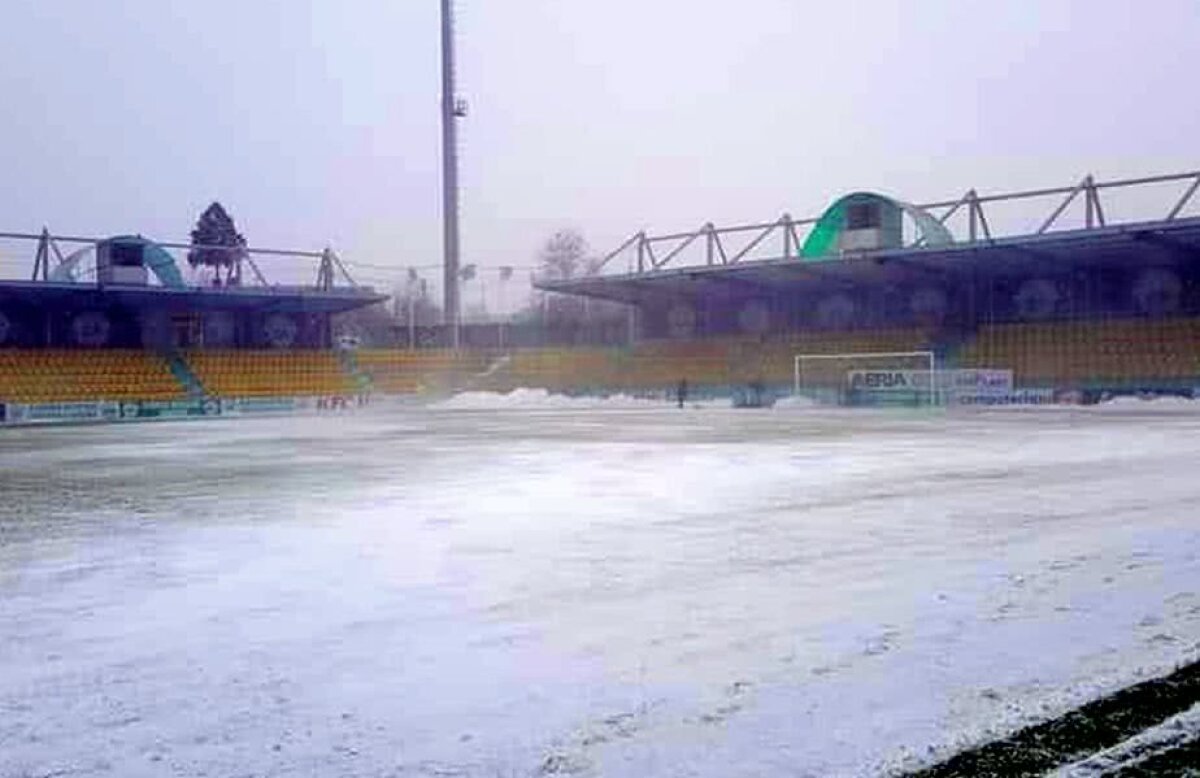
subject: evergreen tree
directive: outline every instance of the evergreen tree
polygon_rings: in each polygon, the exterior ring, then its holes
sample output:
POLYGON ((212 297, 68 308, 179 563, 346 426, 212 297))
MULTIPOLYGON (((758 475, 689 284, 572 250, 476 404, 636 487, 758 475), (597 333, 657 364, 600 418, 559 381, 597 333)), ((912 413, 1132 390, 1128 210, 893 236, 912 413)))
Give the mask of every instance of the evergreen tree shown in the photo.
POLYGON ((245 239, 237 230, 232 219, 219 202, 213 202, 200 216, 191 234, 192 245, 226 248, 191 248, 187 257, 189 265, 193 267, 202 266, 213 268, 220 283, 222 267, 226 272, 226 284, 240 283, 241 273, 241 261, 246 255, 245 248, 247 244, 245 239))

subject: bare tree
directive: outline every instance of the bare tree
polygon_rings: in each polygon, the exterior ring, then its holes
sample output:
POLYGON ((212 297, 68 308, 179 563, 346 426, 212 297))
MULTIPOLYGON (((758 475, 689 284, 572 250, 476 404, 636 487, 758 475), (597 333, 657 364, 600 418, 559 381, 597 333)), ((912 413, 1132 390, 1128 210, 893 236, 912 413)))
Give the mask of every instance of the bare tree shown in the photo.
POLYGON ((542 278, 549 280, 564 280, 572 278, 590 269, 587 257, 588 243, 579 231, 574 229, 563 229, 555 233, 546 241, 538 255, 539 272, 542 278))
MULTIPOLYGON (((587 299, 579 296, 547 292, 534 292, 530 306, 513 317, 515 321, 541 330, 543 339, 553 342, 600 342, 618 340, 626 327, 626 308, 619 304, 587 299)), ((588 242, 578 230, 568 228, 557 231, 549 237, 537 254, 537 277, 541 280, 568 280, 598 272, 599 259, 589 256, 588 242)))

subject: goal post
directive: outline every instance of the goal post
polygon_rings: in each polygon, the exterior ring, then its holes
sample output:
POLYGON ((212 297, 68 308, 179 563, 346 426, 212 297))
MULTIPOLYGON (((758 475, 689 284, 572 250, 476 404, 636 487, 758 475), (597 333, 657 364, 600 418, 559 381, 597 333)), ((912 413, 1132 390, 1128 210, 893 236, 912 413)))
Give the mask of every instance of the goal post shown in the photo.
POLYGON ((794 395, 825 404, 848 405, 899 405, 934 406, 940 403, 941 380, 934 351, 898 351, 892 352, 802 353, 794 355, 794 395))

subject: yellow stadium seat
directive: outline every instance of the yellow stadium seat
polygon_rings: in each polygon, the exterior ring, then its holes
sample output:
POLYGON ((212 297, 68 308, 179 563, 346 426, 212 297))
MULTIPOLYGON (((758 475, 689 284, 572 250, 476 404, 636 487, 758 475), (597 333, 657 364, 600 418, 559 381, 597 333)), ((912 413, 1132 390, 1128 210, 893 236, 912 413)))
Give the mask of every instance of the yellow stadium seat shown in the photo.
POLYGON ((0 401, 31 403, 102 400, 125 401, 161 399, 182 399, 186 393, 171 371, 166 359, 156 353, 133 350, 0 350, 0 401))
POLYGON ((209 395, 224 397, 260 397, 353 394, 357 389, 353 380, 340 364, 336 353, 329 351, 193 350, 186 353, 186 361, 209 395))

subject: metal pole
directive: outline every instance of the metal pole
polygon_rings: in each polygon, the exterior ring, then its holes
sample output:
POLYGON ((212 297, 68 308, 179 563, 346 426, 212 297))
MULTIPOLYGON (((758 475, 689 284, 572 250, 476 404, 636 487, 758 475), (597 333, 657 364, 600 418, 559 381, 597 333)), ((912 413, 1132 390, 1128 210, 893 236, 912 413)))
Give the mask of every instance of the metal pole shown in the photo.
POLYGON ((415 320, 414 307, 415 295, 411 290, 408 296, 408 346, 410 351, 415 349, 415 320))
POLYGON ((1092 176, 1090 174, 1085 180, 1084 192, 1085 194, 1085 224, 1088 229, 1094 228, 1095 223, 1094 194, 1094 184, 1092 176))
POLYGON ((1169 221, 1174 220, 1194 194, 1200 186, 1200 174, 1198 174, 1179 200, 1169 213, 1165 220, 1169 221))
POLYGON ((498 332, 499 348, 503 349, 505 346, 505 326, 508 314, 506 307, 506 293, 505 293, 507 282, 503 275, 504 271, 502 269, 499 284, 499 328, 498 332))
POLYGON ((459 209, 455 78, 453 28, 453 0, 441 0, 442 110, 443 194, 444 301, 443 322, 451 329, 451 346, 458 349, 460 320, 459 275, 460 254, 459 237, 459 209))
POLYGON ((31 280, 35 281, 39 280, 39 275, 43 275, 43 280, 45 280, 45 269, 48 264, 48 253, 49 235, 48 228, 44 228, 41 238, 39 239, 37 249, 35 255, 35 262, 31 278, 31 280))

